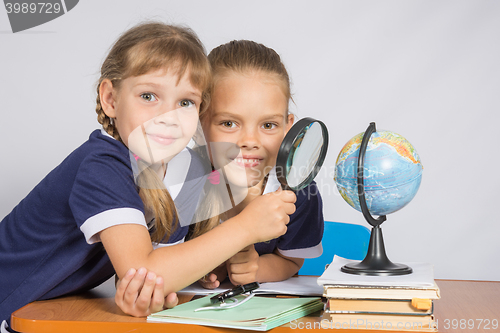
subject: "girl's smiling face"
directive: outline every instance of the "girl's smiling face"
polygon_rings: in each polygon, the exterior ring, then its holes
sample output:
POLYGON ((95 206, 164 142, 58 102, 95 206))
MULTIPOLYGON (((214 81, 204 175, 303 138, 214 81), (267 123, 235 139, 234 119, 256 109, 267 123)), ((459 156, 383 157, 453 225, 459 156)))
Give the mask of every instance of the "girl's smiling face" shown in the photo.
POLYGON ((119 89, 114 89, 109 80, 103 81, 101 91, 104 111, 110 118, 114 118, 115 125, 125 145, 135 154, 150 164, 165 163, 186 147, 196 130, 199 118, 199 110, 202 99, 202 92, 190 84, 188 70, 180 80, 177 74, 171 71, 155 70, 143 75, 127 78, 121 81, 119 89))
POLYGON ((230 184, 242 187, 252 187, 258 185, 275 165, 278 151, 284 136, 293 123, 294 116, 287 114, 288 102, 277 80, 270 74, 260 71, 248 71, 243 73, 230 72, 217 80, 213 92, 208 117, 204 120, 203 125, 213 160, 214 166, 218 169, 223 167, 230 184))

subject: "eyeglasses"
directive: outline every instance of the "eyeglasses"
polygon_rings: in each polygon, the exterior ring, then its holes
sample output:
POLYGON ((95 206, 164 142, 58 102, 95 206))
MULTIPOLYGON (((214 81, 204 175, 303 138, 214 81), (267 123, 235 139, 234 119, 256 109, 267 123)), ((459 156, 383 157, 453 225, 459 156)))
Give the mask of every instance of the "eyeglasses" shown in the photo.
POLYGON ((250 300, 250 299, 256 295, 252 291, 260 287, 257 281, 249 284, 243 285, 239 285, 234 288, 221 293, 211 297, 210 300, 212 304, 219 304, 212 306, 206 307, 202 307, 195 310, 195 312, 199 311, 210 310, 221 310, 233 308, 243 304, 250 300), (244 294, 245 297, 236 297, 244 294))

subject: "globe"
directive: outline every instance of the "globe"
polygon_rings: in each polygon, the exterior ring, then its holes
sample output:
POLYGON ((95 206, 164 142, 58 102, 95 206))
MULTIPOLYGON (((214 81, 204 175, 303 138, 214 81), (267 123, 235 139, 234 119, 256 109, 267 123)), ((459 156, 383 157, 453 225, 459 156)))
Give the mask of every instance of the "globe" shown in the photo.
MULTIPOLYGON (((364 182, 365 198, 369 212, 373 215, 386 215, 397 211, 404 207, 415 197, 421 182, 423 167, 417 152, 411 144, 402 136, 393 132, 381 130, 372 134, 368 143, 364 160, 364 182)), ((334 180, 343 199, 356 210, 361 211, 358 194, 357 180, 359 151, 363 137, 364 132, 355 136, 345 144, 338 156, 336 163, 334 180)))

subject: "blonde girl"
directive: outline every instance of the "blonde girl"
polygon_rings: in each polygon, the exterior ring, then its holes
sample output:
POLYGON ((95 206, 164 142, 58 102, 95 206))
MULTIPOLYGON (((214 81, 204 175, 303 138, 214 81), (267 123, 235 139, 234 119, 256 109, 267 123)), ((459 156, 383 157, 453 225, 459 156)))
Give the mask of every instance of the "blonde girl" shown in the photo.
MULTIPOLYGON (((246 194, 239 204, 221 216, 223 221, 236 216, 264 194, 274 191, 279 187, 275 172, 276 157, 283 138, 293 123, 294 117, 289 111, 289 104, 291 97, 289 76, 279 56, 274 50, 256 42, 245 40, 237 40, 220 46, 211 51, 208 57, 213 71, 212 98, 208 111, 200 116, 215 168, 222 169, 233 194, 238 192, 246 194)), ((249 246, 231 258, 227 262, 200 282, 207 288, 216 288, 227 275, 233 284, 243 284, 255 281, 264 282, 284 280, 292 276, 301 268, 304 258, 318 257, 323 252, 321 243, 324 222, 322 211, 322 201, 314 182, 297 193, 296 211, 291 217, 287 232, 283 235, 268 242, 262 242, 249 246)))
MULTIPOLYGON (((103 128, 92 133, 88 140, 45 177, 0 223, 0 319, 4 319, 2 330, 7 328, 11 312, 30 302, 87 290, 103 282, 115 273, 120 279, 140 268, 157 273, 149 279, 161 285, 161 296, 171 294, 197 280, 250 244, 275 238, 285 233, 290 214, 294 212, 295 195, 287 190, 253 202, 239 215, 188 242, 183 241, 188 229, 179 222, 190 219, 189 210, 177 211, 174 204, 180 197, 182 205, 200 189, 206 172, 196 154, 184 148, 196 131, 199 116, 205 112, 211 75, 202 44, 191 30, 159 23, 147 23, 135 27, 124 33, 113 46, 103 64, 98 86, 97 113, 103 128), (184 170, 183 177, 195 181, 171 194, 163 185, 179 174, 169 175, 172 170, 184 170), (172 245, 153 248, 152 240, 172 245)), ((131 307, 123 310, 132 315, 144 315, 144 308, 131 307)))

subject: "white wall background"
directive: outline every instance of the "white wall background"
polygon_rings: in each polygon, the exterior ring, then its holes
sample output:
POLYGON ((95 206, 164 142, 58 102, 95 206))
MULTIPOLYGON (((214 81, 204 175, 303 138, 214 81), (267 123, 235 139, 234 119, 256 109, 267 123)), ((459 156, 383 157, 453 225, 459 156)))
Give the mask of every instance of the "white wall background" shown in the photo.
POLYGON ((323 120, 330 130, 330 149, 324 168, 317 179, 324 198, 326 219, 368 225, 359 213, 346 204, 337 192, 332 178, 335 160, 340 149, 352 136, 365 130, 370 121, 376 121, 378 129, 388 129, 403 135, 415 146, 421 157, 425 168, 421 187, 415 199, 404 209, 389 216, 383 226, 386 248, 390 259, 396 262, 426 261, 434 264, 436 278, 492 280, 500 281, 500 256, 498 204, 500 197, 498 138, 500 94, 500 2, 495 0, 463 0, 289 1, 201 1, 132 0, 112 1, 82 0, 74 9, 58 19, 24 32, 12 34, 4 7, 0 7, 0 185, 0 217, 4 216, 53 168, 68 154, 87 139, 91 131, 98 127, 94 110, 95 87, 100 65, 108 49, 119 34, 142 20, 153 19, 190 26, 197 32, 208 50, 233 39, 252 39, 272 47, 281 54, 292 78, 295 106, 293 110, 299 117, 310 116, 323 120))

